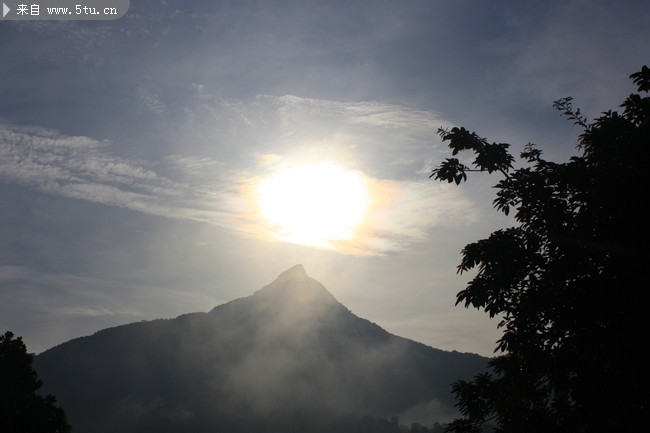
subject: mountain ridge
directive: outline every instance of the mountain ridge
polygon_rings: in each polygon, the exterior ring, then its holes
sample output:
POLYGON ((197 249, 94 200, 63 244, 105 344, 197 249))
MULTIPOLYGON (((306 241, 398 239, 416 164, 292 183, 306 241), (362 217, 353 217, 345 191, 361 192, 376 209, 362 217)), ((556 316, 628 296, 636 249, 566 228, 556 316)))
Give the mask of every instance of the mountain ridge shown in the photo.
MULTIPOLYGON (((36 356, 35 365, 49 392, 56 394, 78 432, 99 431, 147 432, 156 430, 151 425, 170 424, 179 430, 210 431, 217 425, 222 431, 267 431, 258 425, 252 429, 250 420, 274 419, 284 426, 296 414, 316 424, 330 418, 344 415, 388 417, 408 412, 433 402, 444 409, 435 415, 442 421, 454 411, 448 385, 457 379, 471 377, 485 367, 486 359, 477 355, 443 351, 391 334, 376 324, 355 315, 342 304, 320 283, 308 276, 300 264, 282 273, 273 282, 250 295, 220 305, 205 313, 188 313, 174 318, 132 323, 102 330, 90 336, 71 340, 36 356)), ((302 423, 302 431, 316 431, 302 423)), ((413 414, 413 421, 427 422, 413 414)))

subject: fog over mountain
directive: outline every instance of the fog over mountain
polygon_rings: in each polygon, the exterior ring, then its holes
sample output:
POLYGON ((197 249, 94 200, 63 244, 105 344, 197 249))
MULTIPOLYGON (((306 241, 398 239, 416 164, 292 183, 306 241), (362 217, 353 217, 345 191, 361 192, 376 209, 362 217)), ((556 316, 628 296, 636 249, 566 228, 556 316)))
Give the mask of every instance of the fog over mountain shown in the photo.
POLYGON ((207 313, 190 313, 175 318, 140 322, 103 330, 91 336, 75 339, 35 356, 35 368, 45 384, 44 392, 54 394, 67 413, 75 431, 80 433, 133 432, 328 431, 343 419, 359 419, 364 416, 386 418, 398 416, 403 423, 417 422, 424 425, 448 421, 456 413, 448 386, 457 379, 470 377, 484 369, 487 359, 477 355, 442 351, 393 335, 376 325, 355 315, 339 302, 318 282, 308 276, 300 264, 281 274, 275 281, 253 294, 216 307, 207 313))

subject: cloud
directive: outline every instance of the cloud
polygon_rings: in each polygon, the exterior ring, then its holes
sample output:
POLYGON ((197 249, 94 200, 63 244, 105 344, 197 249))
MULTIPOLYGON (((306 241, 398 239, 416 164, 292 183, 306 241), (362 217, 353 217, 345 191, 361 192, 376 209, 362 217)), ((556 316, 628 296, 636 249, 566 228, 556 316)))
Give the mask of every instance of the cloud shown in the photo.
POLYGON ((399 419, 401 424, 408 425, 412 423, 417 423, 423 425, 432 425, 435 423, 449 423, 459 416, 458 410, 438 400, 432 400, 414 406, 399 414, 399 419))
POLYGON ((127 159, 110 153, 111 143, 80 136, 67 136, 48 129, 10 125, 0 125, 0 179, 50 193, 72 198, 87 200, 111 206, 116 206, 147 213, 175 218, 186 218, 193 219, 192 215, 199 215, 203 218, 211 217, 217 222, 218 211, 207 206, 202 208, 193 206, 204 191, 197 191, 190 185, 177 182, 158 174, 150 162, 127 159))
POLYGON ((58 308, 50 311, 53 314, 63 316, 81 316, 85 317, 102 316, 138 316, 142 314, 140 312, 123 309, 114 310, 101 305, 99 306, 75 306, 58 308))
MULTIPOLYGON (((435 113, 374 101, 347 102, 298 97, 261 95, 248 101, 210 97, 200 85, 196 85, 197 93, 185 109, 186 116, 181 127, 169 132, 178 146, 169 153, 152 160, 137 159, 127 154, 119 155, 115 143, 82 136, 65 135, 51 129, 13 124, 0 124, 0 179, 49 193, 160 216, 204 222, 228 228, 252 237, 268 237, 272 235, 261 220, 256 199, 256 187, 261 180, 288 165, 326 161, 358 173, 370 187, 372 204, 365 222, 351 241, 331 243, 331 248, 341 252, 366 255, 382 254, 407 248, 411 243, 425 239, 428 227, 466 224, 473 221, 470 202, 457 189, 429 182, 426 177, 436 150, 434 146, 435 131, 444 121, 435 113)), ((155 146, 143 138, 142 148, 155 146)))

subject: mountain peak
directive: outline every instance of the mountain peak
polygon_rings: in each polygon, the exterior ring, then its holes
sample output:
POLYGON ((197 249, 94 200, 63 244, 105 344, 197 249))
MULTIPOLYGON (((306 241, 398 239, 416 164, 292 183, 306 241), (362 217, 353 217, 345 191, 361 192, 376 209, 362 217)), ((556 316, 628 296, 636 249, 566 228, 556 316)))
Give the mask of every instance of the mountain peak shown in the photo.
POLYGON ((245 431, 268 432, 281 431, 311 433, 327 431, 354 431, 361 425, 382 427, 379 423, 368 424, 360 417, 370 415, 385 418, 399 413, 417 422, 433 423, 430 413, 438 413, 442 422, 453 413, 453 401, 448 384, 456 378, 466 380, 485 369, 486 360, 481 357, 442 352, 395 336, 366 320, 356 316, 335 300, 323 285, 308 276, 301 265, 285 270, 275 281, 253 294, 216 307, 210 314, 198 313, 181 316, 175 319, 140 322, 100 331, 94 335, 65 343, 35 357, 35 369, 46 384, 45 393, 55 394, 78 432, 115 431, 126 433, 157 433, 162 425, 172 432, 245 431))
POLYGON ((294 266, 283 272, 278 276, 278 280, 287 281, 285 280, 302 279, 309 278, 302 264, 298 264, 294 266))
POLYGON ((301 264, 297 264, 281 273, 273 282, 259 290, 256 294, 267 297, 271 297, 278 299, 297 301, 301 303, 321 302, 330 303, 338 303, 334 297, 321 283, 308 276, 304 268, 301 264))

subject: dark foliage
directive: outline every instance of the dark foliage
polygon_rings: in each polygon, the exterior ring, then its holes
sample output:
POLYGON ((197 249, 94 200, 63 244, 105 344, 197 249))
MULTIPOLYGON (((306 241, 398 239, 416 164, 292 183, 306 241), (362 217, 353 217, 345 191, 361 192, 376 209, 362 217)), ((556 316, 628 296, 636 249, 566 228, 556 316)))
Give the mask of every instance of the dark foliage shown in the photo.
POLYGON ((28 354, 25 346, 21 338, 14 338, 14 333, 6 332, 0 339, 0 432, 7 433, 66 433, 72 431, 63 410, 55 405, 56 400, 52 395, 42 396, 36 393, 43 386, 32 367, 32 355, 28 354))
MULTIPOLYGON (((443 141, 448 141, 454 155, 463 150, 472 150, 476 156, 472 170, 453 158, 444 162, 431 174, 436 180, 459 183, 467 178, 467 171, 500 172, 503 176, 496 186, 495 208, 506 214, 513 210, 516 226, 491 233, 489 238, 467 245, 463 250, 459 273, 476 268, 478 273, 457 296, 457 303, 484 309, 491 317, 498 316, 503 330, 490 371, 469 381, 458 381, 453 388, 462 417, 447 426, 447 431, 478 432, 489 423, 499 432, 591 432, 634 431, 648 420, 650 401, 649 371, 641 352, 648 335, 645 269, 649 236, 646 206, 650 141, 650 98, 632 93, 621 106, 624 112, 607 111, 590 124, 571 104, 571 97, 556 101, 555 106, 584 130, 577 143, 580 154, 561 164, 542 159, 542 152, 530 143, 521 155, 523 167, 515 169, 506 144, 492 144, 463 128, 438 131, 443 141)), ((641 93, 650 90, 650 69, 646 67, 631 77, 641 93)))

